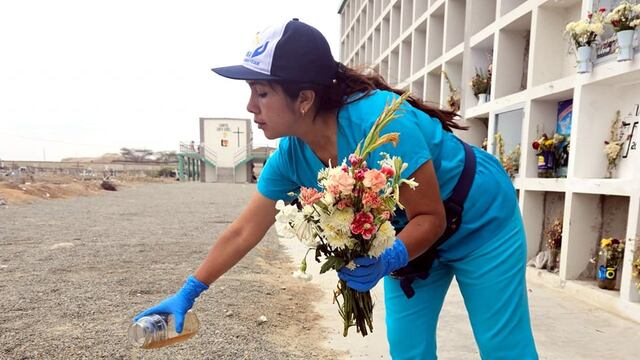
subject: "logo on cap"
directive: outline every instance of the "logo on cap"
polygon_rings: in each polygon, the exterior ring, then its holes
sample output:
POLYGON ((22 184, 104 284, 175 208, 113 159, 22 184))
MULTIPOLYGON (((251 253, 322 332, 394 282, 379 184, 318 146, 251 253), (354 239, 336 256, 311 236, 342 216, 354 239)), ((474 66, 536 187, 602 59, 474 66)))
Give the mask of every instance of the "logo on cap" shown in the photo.
POLYGON ((256 48, 252 53, 250 51, 247 55, 251 58, 254 58, 263 54, 266 50, 268 46, 269 42, 269 40, 262 45, 256 48))

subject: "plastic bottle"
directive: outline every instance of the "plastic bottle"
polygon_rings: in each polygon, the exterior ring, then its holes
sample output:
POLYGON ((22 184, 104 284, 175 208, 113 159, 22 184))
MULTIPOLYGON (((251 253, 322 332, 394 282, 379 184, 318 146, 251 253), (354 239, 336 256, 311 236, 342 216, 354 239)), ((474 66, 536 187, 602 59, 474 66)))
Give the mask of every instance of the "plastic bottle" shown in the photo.
POLYGON ((196 314, 190 310, 185 315, 183 330, 179 335, 175 330, 175 323, 173 315, 165 314, 156 314, 140 318, 137 322, 131 324, 128 330, 128 336, 131 343, 136 346, 145 349, 153 349, 171 345, 187 340, 192 337, 197 333, 200 324, 196 314))

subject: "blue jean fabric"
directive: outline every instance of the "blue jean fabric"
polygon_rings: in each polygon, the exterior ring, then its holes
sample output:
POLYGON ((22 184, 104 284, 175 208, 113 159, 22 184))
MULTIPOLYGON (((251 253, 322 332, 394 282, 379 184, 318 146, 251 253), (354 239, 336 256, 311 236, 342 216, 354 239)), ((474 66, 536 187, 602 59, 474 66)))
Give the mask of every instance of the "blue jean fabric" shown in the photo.
POLYGON ((538 359, 531 328, 525 279, 526 245, 524 232, 520 213, 516 211, 512 220, 503 231, 488 241, 483 246, 456 260, 436 260, 426 280, 417 280, 412 284, 417 294, 408 300, 400 288, 400 281, 387 276, 384 283, 387 333, 392 359, 437 359, 436 350, 436 329, 439 315, 447 291, 454 275, 458 282, 470 320, 476 342, 482 359, 489 360, 523 360, 538 359))

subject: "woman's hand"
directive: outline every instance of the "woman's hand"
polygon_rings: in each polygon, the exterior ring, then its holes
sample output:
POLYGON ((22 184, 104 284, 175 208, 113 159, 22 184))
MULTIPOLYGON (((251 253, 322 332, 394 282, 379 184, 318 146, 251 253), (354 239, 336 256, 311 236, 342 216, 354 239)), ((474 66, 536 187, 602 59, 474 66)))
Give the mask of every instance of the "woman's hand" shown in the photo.
POLYGON ((380 279, 394 271, 407 265, 409 257, 407 250, 404 244, 400 239, 396 239, 391 247, 386 249, 380 256, 376 258, 367 256, 354 259, 354 263, 358 266, 352 270, 346 267, 342 267, 338 272, 338 277, 342 280, 346 282, 349 287, 357 291, 364 292, 369 290, 375 286, 380 279))
POLYGON ((189 276, 180 290, 174 295, 165 299, 158 304, 140 313, 134 318, 134 322, 145 316, 162 313, 173 315, 175 320, 177 333, 181 333, 183 329, 184 320, 186 312, 191 309, 196 298, 204 291, 208 289, 208 286, 198 280, 193 276, 189 276))

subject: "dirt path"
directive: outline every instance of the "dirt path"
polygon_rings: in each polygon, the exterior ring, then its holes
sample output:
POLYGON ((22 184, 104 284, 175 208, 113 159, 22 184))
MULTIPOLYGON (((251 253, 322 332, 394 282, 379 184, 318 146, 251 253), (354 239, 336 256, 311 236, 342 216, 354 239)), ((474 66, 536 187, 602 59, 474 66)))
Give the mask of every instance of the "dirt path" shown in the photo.
POLYGON ((275 359, 338 358, 340 354, 321 347, 326 338, 310 303, 322 294, 315 285, 298 282, 290 276, 293 266, 272 231, 262 243, 199 299, 195 308, 203 326, 197 337, 183 344, 159 350, 136 350, 127 343, 126 328, 135 313, 173 293, 202 260, 214 239, 240 211, 256 188, 250 185, 183 183, 167 185, 148 185, 95 196, 43 201, 28 205, 0 206, 0 359, 71 359, 88 358, 125 359, 275 359), (256 319, 264 314, 269 320, 260 326, 256 319))

